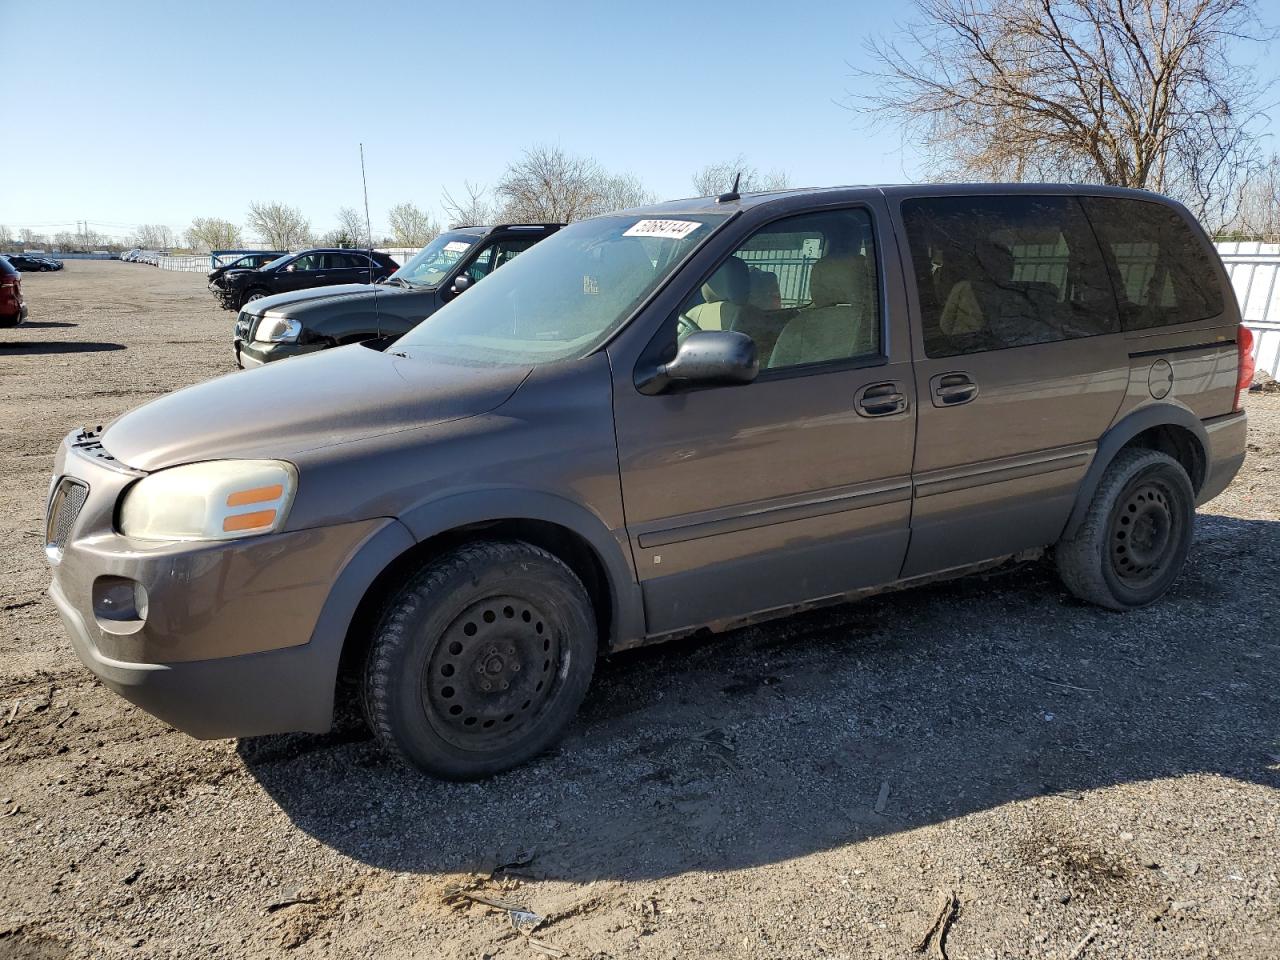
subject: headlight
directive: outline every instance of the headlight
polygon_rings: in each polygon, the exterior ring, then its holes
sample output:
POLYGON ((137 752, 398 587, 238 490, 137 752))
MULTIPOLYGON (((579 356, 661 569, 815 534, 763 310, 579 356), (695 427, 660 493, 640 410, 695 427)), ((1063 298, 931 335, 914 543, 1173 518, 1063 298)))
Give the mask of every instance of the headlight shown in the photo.
POLYGON ((297 487, 297 472, 291 464, 269 460, 226 460, 197 463, 162 470, 143 478, 126 491, 119 513, 119 531, 126 536, 148 540, 226 540, 275 532, 283 526, 297 487))
POLYGON ((295 342, 302 331, 302 325, 299 321, 266 313, 262 318, 255 333, 255 340, 262 342, 295 342))

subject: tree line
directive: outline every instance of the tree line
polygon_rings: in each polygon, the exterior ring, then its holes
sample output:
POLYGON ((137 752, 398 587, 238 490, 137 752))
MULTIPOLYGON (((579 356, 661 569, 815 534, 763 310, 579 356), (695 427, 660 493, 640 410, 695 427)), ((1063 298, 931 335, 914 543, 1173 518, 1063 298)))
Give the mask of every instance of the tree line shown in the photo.
MULTIPOLYGON (((199 251, 240 248, 250 237, 269 249, 291 250, 315 243, 327 246, 365 247, 370 246, 421 247, 448 228, 504 222, 569 222, 607 212, 656 202, 658 198, 636 174, 611 172, 593 158, 573 155, 556 146, 536 145, 509 164, 492 188, 467 182, 459 192, 443 191, 440 204, 445 216, 443 223, 409 200, 393 205, 385 216, 390 231, 372 236, 364 214, 353 207, 339 207, 334 216, 334 225, 326 231, 316 232, 310 219, 297 207, 280 201, 250 203, 243 228, 229 220, 213 217, 196 217, 184 235, 189 248, 199 251)), ((786 173, 777 169, 761 174, 741 156, 706 166, 692 174, 691 183, 698 196, 726 191, 740 173, 742 190, 782 189, 790 184, 786 173)))

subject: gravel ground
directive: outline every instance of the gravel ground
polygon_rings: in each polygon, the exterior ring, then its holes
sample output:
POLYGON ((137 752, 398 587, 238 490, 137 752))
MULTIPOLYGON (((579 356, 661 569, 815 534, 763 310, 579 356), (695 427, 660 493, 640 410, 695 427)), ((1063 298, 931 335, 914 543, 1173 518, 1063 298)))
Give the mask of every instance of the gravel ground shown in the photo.
POLYGON ((68 261, 65 272, 25 277, 32 323, 0 334, 0 522, 5 544, 0 563, 0 958, 189 957, 908 957, 950 892, 959 903, 944 942, 950 958, 1275 957, 1280 954, 1280 606, 1274 586, 1280 545, 1280 395, 1252 395, 1250 458, 1231 489, 1201 511, 1193 557, 1170 597, 1143 611, 1119 616, 1073 602, 1043 563, 615 657, 602 664, 581 716, 557 752, 481 785, 438 784, 381 757, 358 721, 346 718, 332 734, 197 743, 102 689, 75 660, 48 597, 39 527, 54 449, 69 428, 102 422, 150 397, 230 370, 230 314, 216 308, 199 274, 171 274, 140 265, 68 261), (543 919, 526 937, 506 911, 454 896, 458 890, 523 906, 543 919))

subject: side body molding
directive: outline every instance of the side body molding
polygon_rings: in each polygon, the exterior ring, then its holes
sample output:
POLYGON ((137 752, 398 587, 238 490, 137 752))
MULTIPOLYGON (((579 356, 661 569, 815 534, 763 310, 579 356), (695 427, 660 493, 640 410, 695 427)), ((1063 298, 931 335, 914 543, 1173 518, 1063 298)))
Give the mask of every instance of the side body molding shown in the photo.
POLYGON ((1167 425, 1174 425, 1185 428, 1196 438, 1202 463, 1207 462, 1209 450, 1208 438, 1202 422, 1188 409, 1178 404, 1157 402, 1146 405, 1129 414, 1108 429, 1099 442, 1096 454, 1078 489, 1075 504, 1062 534, 1063 538, 1073 535, 1082 523, 1089 505, 1105 471, 1121 448, 1135 437, 1150 428, 1167 425))
POLYGON ((608 582, 613 610, 611 636, 606 639, 607 650, 615 650, 632 646, 643 640, 646 631, 640 590, 629 558, 625 530, 619 530, 620 541, 600 518, 584 507, 553 493, 515 486, 485 486, 462 492, 455 492, 425 501, 402 513, 401 520, 417 542, 462 526, 509 519, 540 521, 557 525, 574 533, 588 544, 601 564, 608 582))

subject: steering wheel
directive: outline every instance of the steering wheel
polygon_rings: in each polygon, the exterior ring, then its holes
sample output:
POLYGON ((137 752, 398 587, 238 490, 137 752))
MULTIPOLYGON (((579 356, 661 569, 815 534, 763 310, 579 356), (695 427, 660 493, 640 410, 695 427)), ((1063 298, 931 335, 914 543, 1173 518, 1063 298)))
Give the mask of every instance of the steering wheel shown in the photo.
POLYGON ((694 332, 701 332, 702 328, 693 320, 684 314, 680 314, 677 321, 678 325, 678 337, 690 334, 694 332))

